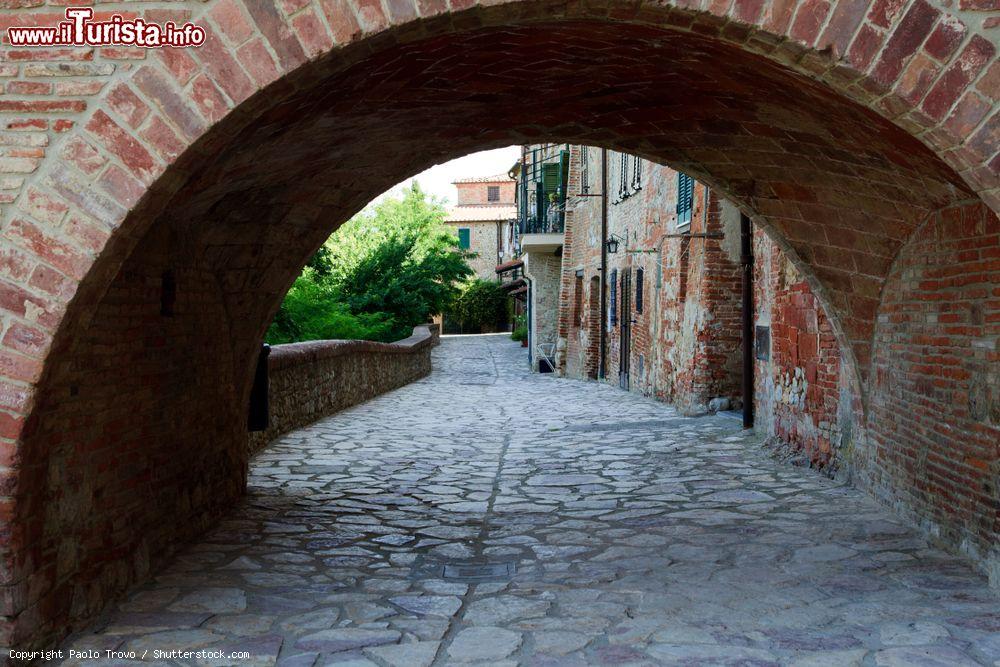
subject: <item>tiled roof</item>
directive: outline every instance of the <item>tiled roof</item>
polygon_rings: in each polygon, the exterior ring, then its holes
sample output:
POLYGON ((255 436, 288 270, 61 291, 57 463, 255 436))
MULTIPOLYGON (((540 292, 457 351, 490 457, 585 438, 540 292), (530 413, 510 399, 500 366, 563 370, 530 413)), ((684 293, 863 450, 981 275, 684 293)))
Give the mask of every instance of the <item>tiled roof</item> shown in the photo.
POLYGON ((499 175, 480 177, 472 177, 460 179, 452 181, 453 184, 472 183, 503 183, 512 182, 512 180, 508 174, 504 173, 499 175))
POLYGON ((501 264, 497 265, 496 270, 497 273, 502 273, 514 269, 518 268, 523 266, 523 260, 517 259, 513 259, 515 260, 510 260, 501 264))
POLYGON ((483 205, 473 206, 455 206, 448 209, 446 222, 504 221, 516 218, 517 214, 516 207, 512 205, 483 205))

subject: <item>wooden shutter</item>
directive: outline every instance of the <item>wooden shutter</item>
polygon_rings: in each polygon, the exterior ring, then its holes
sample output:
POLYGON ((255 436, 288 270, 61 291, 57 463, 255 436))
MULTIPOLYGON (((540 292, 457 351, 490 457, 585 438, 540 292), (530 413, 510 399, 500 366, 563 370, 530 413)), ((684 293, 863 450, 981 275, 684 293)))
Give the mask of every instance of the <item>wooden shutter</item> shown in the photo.
POLYGON ((642 175, 642 162, 641 158, 637 156, 633 156, 632 191, 637 191, 641 189, 642 175))
POLYGON ((637 315, 643 313, 643 300, 644 278, 644 269, 638 268, 636 275, 635 300, 635 307, 637 315))
POLYGON ((693 206, 694 180, 688 175, 678 172, 677 191, 677 202, 676 209, 678 226, 682 226, 690 223, 692 214, 693 206))
POLYGON ((561 167, 560 163, 552 162, 543 164, 543 182, 546 195, 553 193, 558 191, 560 186, 560 173, 561 167))
POLYGON ((459 244, 460 249, 469 249, 471 245, 471 230, 468 228, 459 228, 458 230, 459 244))
POLYGON ((609 320, 610 326, 617 326, 617 278, 618 272, 615 268, 611 273, 609 284, 610 289, 609 306, 609 320))

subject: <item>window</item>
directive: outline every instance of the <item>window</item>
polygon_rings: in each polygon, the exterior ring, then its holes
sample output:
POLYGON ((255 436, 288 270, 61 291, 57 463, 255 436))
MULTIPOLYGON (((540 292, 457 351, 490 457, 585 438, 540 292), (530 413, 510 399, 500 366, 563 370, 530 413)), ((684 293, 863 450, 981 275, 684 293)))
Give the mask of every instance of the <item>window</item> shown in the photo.
POLYGON ((487 202, 500 202, 500 186, 488 186, 487 191, 487 202))
POLYGON ((575 288, 574 299, 573 320, 579 327, 582 323, 583 315, 583 294, 584 284, 582 271, 578 271, 575 278, 575 288))
POLYGON ((462 249, 469 249, 471 245, 471 232, 470 228, 458 228, 459 247, 462 249))
POLYGON ((642 171, 642 160, 638 156, 634 156, 633 155, 631 188, 633 193, 641 189, 642 171))
POLYGON ((637 314, 642 314, 643 310, 644 272, 643 268, 638 268, 636 275, 635 300, 635 308, 637 314))
POLYGON ((609 310, 609 318, 608 316, 609 327, 617 326, 617 280, 618 272, 615 268, 611 273, 609 284, 610 290, 609 302, 608 306, 609 310))
POLYGON ((625 199, 629 196, 628 179, 628 155, 624 153, 619 154, 618 176, 617 203, 625 199))
POLYGON ((585 194, 589 193, 590 187, 589 149, 586 147, 581 147, 581 160, 580 175, 581 193, 585 194))
POLYGON ((615 199, 610 203, 617 204, 633 195, 641 189, 642 171, 642 161, 639 157, 624 153, 620 153, 615 177, 617 181, 616 194, 615 199))
POLYGON ((677 227, 682 228, 690 225, 693 207, 694 189, 694 179, 685 174, 678 172, 676 214, 677 212, 677 227))

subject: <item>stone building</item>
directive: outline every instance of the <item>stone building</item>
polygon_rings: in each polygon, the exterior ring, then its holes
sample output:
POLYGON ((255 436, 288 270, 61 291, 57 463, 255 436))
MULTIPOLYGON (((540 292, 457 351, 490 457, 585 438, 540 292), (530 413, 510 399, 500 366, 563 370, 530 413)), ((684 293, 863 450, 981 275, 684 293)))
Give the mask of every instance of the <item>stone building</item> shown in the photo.
POLYGON ((529 357, 534 368, 539 368, 540 359, 545 358, 544 370, 549 370, 553 364, 558 342, 559 285, 561 278, 564 237, 566 197, 568 190, 569 158, 571 146, 567 144, 538 144, 522 147, 522 157, 514 171, 517 176, 517 239, 516 248, 523 265, 523 275, 529 286, 526 297, 529 357))
POLYGON ((477 254, 470 262, 477 277, 486 280, 496 280, 495 266, 513 258, 513 221, 516 216, 514 191, 515 183, 507 174, 494 176, 466 178, 453 181, 457 191, 457 204, 448 209, 446 224, 454 230, 462 247, 477 254))
MULTIPOLYGON (((559 178, 551 180, 557 194, 546 201, 559 214, 541 224, 530 168, 519 179, 519 246, 530 288, 529 344, 535 369, 548 356, 557 372, 570 377, 596 379, 672 403, 687 415, 743 406, 741 216, 738 209, 711 189, 684 174, 625 153, 573 145, 537 145, 524 148, 524 165, 542 159, 559 166, 559 178), (606 264, 607 280, 602 282, 602 255, 606 264), (606 211, 606 228, 602 230, 602 212, 606 211)), ((798 270, 761 229, 753 229, 753 372, 755 427, 783 448, 808 458, 814 465, 836 467, 837 451, 850 445, 852 398, 840 369, 842 353, 823 308, 798 270)))

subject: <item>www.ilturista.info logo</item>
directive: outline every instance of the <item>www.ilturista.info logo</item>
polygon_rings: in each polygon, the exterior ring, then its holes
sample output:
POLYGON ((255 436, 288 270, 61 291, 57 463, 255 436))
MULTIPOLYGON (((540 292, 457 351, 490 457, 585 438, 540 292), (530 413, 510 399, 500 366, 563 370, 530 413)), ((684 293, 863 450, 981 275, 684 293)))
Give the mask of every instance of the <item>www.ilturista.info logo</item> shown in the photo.
POLYGON ((35 27, 8 27, 8 38, 11 46, 131 46, 149 48, 199 46, 205 42, 206 32, 202 27, 188 22, 180 26, 171 21, 161 24, 147 22, 140 18, 128 19, 114 13, 107 21, 93 21, 93 8, 74 7, 65 9, 66 20, 55 26, 35 27))

